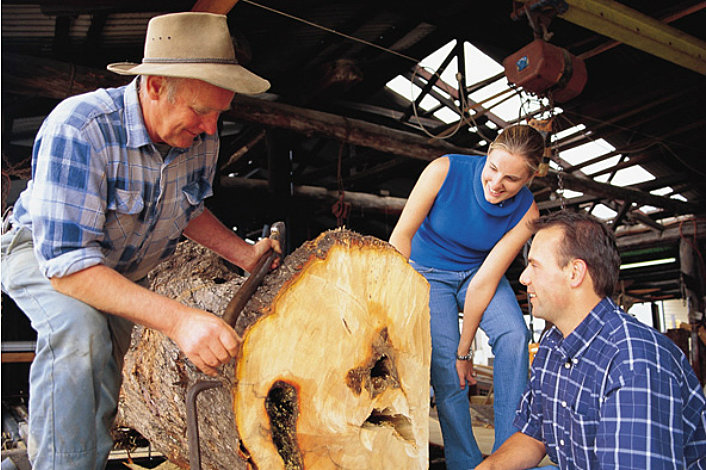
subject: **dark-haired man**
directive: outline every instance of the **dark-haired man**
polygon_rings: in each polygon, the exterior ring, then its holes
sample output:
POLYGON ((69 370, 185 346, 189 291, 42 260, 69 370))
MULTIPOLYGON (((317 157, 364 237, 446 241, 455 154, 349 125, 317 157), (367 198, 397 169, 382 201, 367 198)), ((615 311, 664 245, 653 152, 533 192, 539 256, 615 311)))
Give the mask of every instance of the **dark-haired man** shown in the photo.
POLYGON ((706 469, 706 399, 695 374, 681 351, 669 339, 623 312, 610 298, 618 278, 620 259, 613 234, 605 225, 586 214, 563 211, 539 219, 535 224, 536 233, 529 254, 529 261, 519 280, 527 287, 534 314, 554 324, 543 337, 532 365, 530 382, 518 409, 515 425, 519 430, 477 468, 510 470, 535 467, 546 454, 563 469, 629 468, 634 469, 706 469))

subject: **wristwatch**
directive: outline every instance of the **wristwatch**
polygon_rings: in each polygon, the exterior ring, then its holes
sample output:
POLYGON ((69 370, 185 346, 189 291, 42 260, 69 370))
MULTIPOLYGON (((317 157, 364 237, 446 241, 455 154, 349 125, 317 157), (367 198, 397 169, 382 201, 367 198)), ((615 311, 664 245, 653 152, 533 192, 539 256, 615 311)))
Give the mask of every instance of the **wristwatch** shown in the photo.
POLYGON ((473 352, 472 350, 468 350, 470 351, 465 355, 458 355, 457 353, 456 358, 457 360, 466 361, 471 361, 473 357, 473 352))

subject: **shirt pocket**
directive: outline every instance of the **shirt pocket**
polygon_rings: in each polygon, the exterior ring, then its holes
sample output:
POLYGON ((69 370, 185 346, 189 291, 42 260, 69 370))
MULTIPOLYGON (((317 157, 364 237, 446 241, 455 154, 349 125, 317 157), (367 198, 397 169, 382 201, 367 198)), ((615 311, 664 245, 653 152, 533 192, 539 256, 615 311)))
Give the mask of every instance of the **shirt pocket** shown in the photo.
POLYGON ((108 196, 107 209, 123 214, 135 214, 141 212, 144 207, 144 201, 140 191, 131 191, 114 188, 113 192, 108 196))
POLYGON ((139 223, 139 216, 144 208, 144 200, 140 191, 132 191, 115 188, 108 194, 106 210, 105 232, 109 243, 114 246, 123 244, 126 239, 130 236, 139 223))
POLYGON ((573 460, 576 468, 587 469, 592 467, 592 457, 595 451, 595 442, 599 421, 599 415, 597 397, 592 395, 587 387, 578 393, 577 399, 569 413, 570 417, 570 437, 572 444, 571 448, 573 460))
POLYGON ((213 190, 210 182, 202 178, 201 178, 186 185, 182 188, 182 193, 184 197, 182 201, 182 209, 186 216, 186 221, 189 221, 194 210, 198 209, 206 198, 213 195, 213 190))

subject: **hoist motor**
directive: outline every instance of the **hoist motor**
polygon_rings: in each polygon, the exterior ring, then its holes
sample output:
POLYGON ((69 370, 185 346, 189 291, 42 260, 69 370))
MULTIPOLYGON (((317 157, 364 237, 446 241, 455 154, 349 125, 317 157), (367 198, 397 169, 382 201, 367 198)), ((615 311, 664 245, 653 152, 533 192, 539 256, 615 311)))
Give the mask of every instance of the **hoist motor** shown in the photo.
POLYGON ((540 96, 544 96, 550 91, 555 102, 565 102, 580 94, 586 84, 587 78, 586 68, 584 62, 564 49, 553 45, 541 39, 536 39, 529 44, 506 58, 503 62, 506 76, 510 82, 540 96))

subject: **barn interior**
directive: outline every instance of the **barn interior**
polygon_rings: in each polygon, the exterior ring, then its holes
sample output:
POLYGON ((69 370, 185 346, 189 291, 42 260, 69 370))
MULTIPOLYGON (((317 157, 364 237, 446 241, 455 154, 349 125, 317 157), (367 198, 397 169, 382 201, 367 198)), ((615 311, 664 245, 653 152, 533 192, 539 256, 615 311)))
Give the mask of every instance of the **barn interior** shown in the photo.
MULTIPOLYGON (((220 122, 221 146, 214 193, 206 205, 242 237, 255 241, 276 219, 287 222, 289 247, 295 247, 328 229, 343 226, 387 241, 418 175, 431 160, 448 153, 485 154, 491 141, 507 126, 533 119, 550 135, 548 176, 535 178, 530 187, 542 214, 562 209, 585 210, 605 220, 617 235, 623 265, 620 274, 619 298, 622 305, 645 304, 652 308, 652 326, 670 335, 687 353, 703 385, 706 381, 704 346, 696 331, 704 316, 705 285, 703 253, 706 242, 706 166, 701 139, 706 133, 706 1, 690 0, 672 2, 621 0, 444 1, 433 5, 416 1, 246 0, 221 2, 104 0, 2 0, 2 208, 4 213, 29 179, 32 141, 44 117, 61 99, 101 87, 123 86, 130 79, 107 72, 107 63, 142 60, 146 23, 155 15, 194 9, 206 3, 227 13, 239 63, 272 82, 270 90, 256 97, 238 96, 220 122), (517 79, 521 57, 542 59, 558 54, 562 72, 540 82, 517 79), (679 300, 689 315, 684 329, 665 320, 660 304, 679 300), (547 43, 560 49, 537 49, 547 43)), ((26 398, 26 373, 33 348, 33 332, 24 317, 3 294, 2 337, 2 398, 26 398)), ((525 263, 521 253, 506 274, 528 319, 531 313, 519 275, 525 263)))

